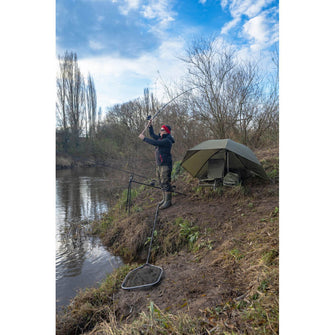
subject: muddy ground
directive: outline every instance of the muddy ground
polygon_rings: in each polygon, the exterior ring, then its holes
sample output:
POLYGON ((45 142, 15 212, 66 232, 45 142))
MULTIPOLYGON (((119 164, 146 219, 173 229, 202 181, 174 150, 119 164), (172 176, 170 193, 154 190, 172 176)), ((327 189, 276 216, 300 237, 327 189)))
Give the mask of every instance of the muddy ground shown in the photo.
MULTIPOLYGON (((271 183, 255 178, 248 179, 243 187, 231 188, 227 187, 215 192, 211 189, 197 189, 197 181, 184 177, 175 181, 176 189, 187 196, 175 194, 173 198, 173 206, 159 212, 151 260, 153 264, 163 267, 164 273, 161 283, 148 289, 124 290, 120 289, 114 296, 116 314, 120 320, 131 322, 143 311, 147 310, 151 300, 162 310, 174 313, 185 311, 194 316, 204 316, 225 322, 227 329, 239 331, 252 326, 241 321, 240 310, 235 306, 241 301, 246 306, 258 297, 268 295, 274 301, 278 300, 278 272, 279 238, 278 218, 279 214, 279 180, 273 179, 271 183), (179 237, 172 234, 179 222, 185 222, 185 220, 198 230, 198 238, 191 248, 189 244, 180 249, 176 240, 174 244, 170 240, 179 237), (218 311, 215 316, 213 311, 218 311)), ((118 242, 109 246, 112 252, 120 250, 120 246, 128 245, 127 250, 131 249, 138 240, 143 240, 143 236, 149 236, 154 217, 156 205, 160 198, 160 192, 151 189, 142 193, 136 200, 136 206, 142 206, 140 214, 133 213, 127 220, 127 228, 117 234, 118 242)), ((148 249, 148 245, 145 247, 136 246, 137 253, 129 251, 129 259, 140 264, 145 261, 148 249)), ((273 158, 279 156, 272 150, 257 153, 259 159, 270 164, 268 168, 273 168, 273 158)), ((114 238, 107 234, 105 241, 106 245, 114 238)))

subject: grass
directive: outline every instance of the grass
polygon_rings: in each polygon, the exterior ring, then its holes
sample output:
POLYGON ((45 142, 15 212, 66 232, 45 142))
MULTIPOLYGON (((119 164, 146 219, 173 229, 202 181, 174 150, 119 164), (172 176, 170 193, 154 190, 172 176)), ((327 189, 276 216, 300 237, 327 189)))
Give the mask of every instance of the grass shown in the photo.
MULTIPOLYGON (((212 330, 220 331, 218 326, 214 328, 212 324, 201 318, 193 318, 187 313, 172 314, 161 310, 153 301, 150 301, 147 312, 142 312, 134 322, 123 325, 119 325, 113 313, 110 314, 109 321, 105 321, 100 324, 88 334, 93 335, 103 334, 106 335, 132 335, 136 334, 147 335, 155 335, 172 334, 176 335, 197 334, 208 334, 212 330)), ((219 333, 224 335, 229 333, 223 332, 219 333)), ((217 332, 213 332, 213 334, 217 334, 217 332)))
MULTIPOLYGON (((159 233, 155 232, 152 248, 151 259, 153 263, 159 258, 172 255, 180 251, 197 253, 190 258, 206 261, 205 256, 210 255, 211 266, 225 269, 222 287, 227 286, 227 294, 222 293, 222 302, 204 307, 201 316, 187 312, 191 305, 189 300, 178 302, 179 306, 170 305, 179 312, 169 313, 170 309, 161 310, 148 293, 148 308, 130 320, 118 310, 118 302, 115 297, 127 273, 138 266, 137 263, 121 267, 107 277, 100 287, 81 291, 72 302, 70 306, 57 316, 57 334, 113 335, 148 334, 221 334, 225 335, 242 334, 279 334, 279 304, 278 300, 279 290, 279 262, 278 233, 279 207, 270 205, 258 217, 259 201, 248 187, 240 185, 219 190, 199 188, 197 193, 190 196, 195 201, 231 198, 234 206, 218 229, 193 217, 173 217, 170 221, 160 218, 158 227, 159 233)), ((135 212, 138 200, 144 198, 148 203, 150 191, 138 188, 133 195, 134 204, 131 215, 126 214, 125 207, 127 189, 123 192, 113 209, 98 222, 93 224, 93 229, 114 254, 120 255, 127 262, 140 262, 140 257, 146 257, 151 234, 152 220, 153 207, 146 214, 142 211, 135 212)), ((189 178, 183 177, 187 185, 189 178)), ((189 189, 195 186, 188 184, 189 189)))
POLYGON ((244 258, 244 256, 241 252, 241 251, 235 248, 236 249, 232 249, 230 252, 230 255, 234 257, 235 260, 242 260, 240 259, 244 258))
POLYGON ((91 330, 98 324, 109 319, 113 309, 114 300, 113 295, 120 287, 127 273, 136 267, 136 265, 126 265, 117 269, 103 281, 99 288, 92 288, 80 291, 68 307, 64 308, 57 316, 56 322, 58 335, 73 334, 73 335, 82 334, 91 330))
POLYGON ((179 335, 190 334, 206 334, 212 330, 214 334, 218 333, 223 334, 235 334, 233 333, 224 331, 226 325, 222 324, 213 325, 208 319, 200 317, 192 317, 186 312, 174 314, 161 310, 152 300, 149 304, 147 312, 142 312, 132 323, 122 323, 122 319, 117 318, 114 304, 118 302, 114 300, 114 293, 120 288, 121 284, 127 273, 138 266, 135 264, 131 266, 126 265, 118 269, 106 278, 99 288, 94 288, 83 290, 75 297, 69 307, 64 308, 63 312, 57 315, 57 334, 60 335, 70 334, 75 335, 83 334, 96 335, 108 334, 115 335, 148 334, 146 335, 171 334, 179 335))
POLYGON ((274 181, 278 181, 279 179, 279 157, 271 157, 273 158, 262 159, 260 162, 265 170, 267 175, 270 179, 274 181))

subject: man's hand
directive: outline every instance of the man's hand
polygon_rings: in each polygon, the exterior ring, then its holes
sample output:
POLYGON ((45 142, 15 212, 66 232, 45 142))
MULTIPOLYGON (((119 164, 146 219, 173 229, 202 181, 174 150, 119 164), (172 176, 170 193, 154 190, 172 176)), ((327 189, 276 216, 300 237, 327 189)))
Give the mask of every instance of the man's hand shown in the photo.
POLYGON ((142 140, 146 137, 141 133, 138 137, 142 140))

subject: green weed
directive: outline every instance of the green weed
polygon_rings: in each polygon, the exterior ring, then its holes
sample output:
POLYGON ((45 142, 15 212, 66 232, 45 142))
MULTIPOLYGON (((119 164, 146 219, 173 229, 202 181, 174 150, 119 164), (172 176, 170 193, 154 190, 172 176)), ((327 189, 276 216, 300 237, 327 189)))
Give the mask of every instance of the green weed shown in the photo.
POLYGON ((233 249, 230 251, 230 255, 234 257, 236 261, 237 260, 240 260, 245 257, 244 256, 241 252, 241 251, 237 249, 233 249))
POLYGON ((279 256, 279 252, 276 250, 273 249, 267 252, 263 255, 262 260, 263 261, 265 265, 270 266, 270 265, 274 265, 275 261, 278 257, 279 256))
POLYGON ((91 224, 91 233, 94 235, 100 235, 100 237, 103 237, 113 223, 114 222, 114 218, 112 214, 110 213, 105 213, 100 220, 96 221, 93 221, 91 224))
POLYGON ((181 165, 181 161, 178 161, 174 163, 173 168, 171 174, 171 178, 174 182, 184 171, 184 170, 181 165))
POLYGON ((212 242, 213 242, 212 240, 208 239, 206 240, 201 240, 201 242, 196 245, 193 249, 195 251, 199 251, 200 249, 207 248, 208 250, 212 250, 213 248, 212 242))
MULTIPOLYGON (((150 243, 151 239, 151 235, 150 238, 149 236, 144 244, 145 246, 150 243)), ((155 230, 153 235, 155 239, 156 236, 157 238, 157 230, 155 230)))
POLYGON ((261 292, 266 292, 268 288, 269 284, 269 281, 268 280, 264 280, 260 283, 260 287, 259 285, 258 290, 261 292))
POLYGON ((192 249, 194 244, 197 240, 199 237, 199 228, 196 226, 195 226, 187 220, 183 220, 181 223, 179 219, 179 228, 180 226, 179 234, 180 236, 188 241, 189 248, 192 249))
POLYGON ((278 215, 279 213, 279 208, 277 207, 275 207, 274 211, 270 214, 274 217, 278 215))
MULTIPOLYGON (((115 209, 125 210, 127 205, 128 195, 128 189, 124 189, 126 190, 123 190, 114 208, 115 209)), ((132 202, 133 202, 140 192, 140 190, 135 188, 132 188, 130 193, 131 201, 132 202)))
POLYGON ((256 334, 279 334, 279 317, 278 319, 279 311, 278 304, 274 303, 270 309, 262 300, 254 300, 251 305, 246 308, 242 316, 244 320, 250 322, 256 334))

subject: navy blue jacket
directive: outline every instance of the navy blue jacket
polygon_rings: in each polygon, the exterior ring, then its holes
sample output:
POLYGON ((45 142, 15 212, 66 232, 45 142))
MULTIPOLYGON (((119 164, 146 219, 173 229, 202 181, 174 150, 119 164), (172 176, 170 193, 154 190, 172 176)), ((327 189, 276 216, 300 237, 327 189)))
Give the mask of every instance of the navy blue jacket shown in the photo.
POLYGON ((154 145, 156 148, 155 153, 156 161, 157 165, 166 165, 170 167, 172 170, 172 159, 171 150, 172 144, 176 142, 175 141, 173 137, 169 134, 164 134, 161 138, 161 136, 155 134, 152 126, 149 126, 149 130, 150 136, 154 139, 151 139, 146 137, 142 140, 149 144, 154 145))

